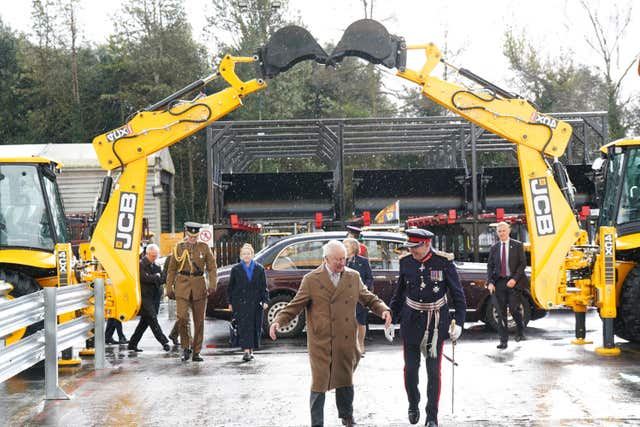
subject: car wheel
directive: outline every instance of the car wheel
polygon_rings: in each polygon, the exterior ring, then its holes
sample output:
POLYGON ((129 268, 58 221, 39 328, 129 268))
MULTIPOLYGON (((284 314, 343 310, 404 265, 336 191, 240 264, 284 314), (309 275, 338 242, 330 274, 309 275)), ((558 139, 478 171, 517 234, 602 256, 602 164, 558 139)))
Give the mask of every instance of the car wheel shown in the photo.
MULTIPOLYGON (((274 321, 278 313, 291 301, 292 297, 291 295, 278 295, 269 300, 267 309, 265 330, 268 335, 269 325, 274 321)), ((301 334, 305 325, 305 316, 303 311, 291 321, 288 325, 280 327, 277 331, 277 336, 281 338, 290 338, 295 337, 301 334)))
MULTIPOLYGON (((494 331, 498 331, 498 310, 494 303, 495 298, 488 297, 485 312, 484 321, 488 328, 494 331)), ((516 297, 518 301, 518 310, 520 311, 525 328, 528 324, 531 317, 531 305, 523 295, 518 292, 516 297)), ((515 322, 508 309, 507 314, 507 324, 509 330, 515 330, 516 326, 515 322)))

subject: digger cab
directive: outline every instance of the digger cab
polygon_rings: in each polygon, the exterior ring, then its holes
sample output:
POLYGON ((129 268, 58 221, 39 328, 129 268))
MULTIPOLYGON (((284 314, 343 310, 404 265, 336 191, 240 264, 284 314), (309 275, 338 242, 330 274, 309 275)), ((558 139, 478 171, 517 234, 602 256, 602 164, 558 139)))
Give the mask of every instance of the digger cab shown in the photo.
POLYGON ((619 140, 609 143, 601 149, 603 159, 594 164, 594 169, 600 169, 604 177, 604 182, 599 219, 599 226, 615 226, 617 235, 617 251, 626 251, 640 248, 640 139, 632 139, 630 140, 619 140))
MULTIPOLYGON (((61 167, 59 163, 46 158, 34 157, 0 159, 0 268, 9 264, 44 268, 48 265, 56 243, 64 243, 69 241, 63 208, 56 180, 56 172, 61 167)), ((49 267, 55 267, 55 263, 49 267)))

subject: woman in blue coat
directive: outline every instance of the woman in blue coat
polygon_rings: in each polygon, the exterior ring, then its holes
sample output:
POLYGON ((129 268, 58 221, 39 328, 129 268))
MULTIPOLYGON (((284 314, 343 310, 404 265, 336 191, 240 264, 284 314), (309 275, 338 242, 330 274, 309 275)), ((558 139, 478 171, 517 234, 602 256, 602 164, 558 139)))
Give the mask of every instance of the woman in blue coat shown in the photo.
POLYGON ((228 286, 228 296, 229 306, 237 323, 237 331, 239 339, 239 346, 244 350, 243 361, 253 360, 253 350, 259 348, 262 330, 263 310, 267 308, 268 296, 265 272, 263 266, 253 260, 254 250, 252 246, 247 243, 240 250, 240 262, 232 267, 228 286))

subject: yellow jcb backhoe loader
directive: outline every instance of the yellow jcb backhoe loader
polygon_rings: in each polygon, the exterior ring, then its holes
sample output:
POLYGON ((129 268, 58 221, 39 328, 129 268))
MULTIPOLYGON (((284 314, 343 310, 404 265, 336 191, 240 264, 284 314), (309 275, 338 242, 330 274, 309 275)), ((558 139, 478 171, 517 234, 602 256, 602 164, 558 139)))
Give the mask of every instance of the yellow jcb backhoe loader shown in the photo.
POLYGON ((532 103, 485 80, 466 69, 455 67, 445 61, 437 47, 433 44, 406 46, 402 37, 390 35, 380 23, 372 20, 360 20, 348 27, 328 62, 338 62, 345 56, 354 56, 398 70, 397 76, 420 85, 423 95, 456 114, 516 145, 531 248, 531 294, 541 308, 571 307, 576 314, 576 343, 585 343, 585 314, 588 307, 597 307, 603 322, 603 346, 595 350, 601 355, 617 355, 620 350, 614 346, 614 333, 624 339, 640 342, 640 243, 640 139, 614 141, 601 149, 605 166, 603 204, 600 210, 597 232, 593 237, 579 227, 573 199, 573 188, 560 159, 564 154, 572 132, 569 124, 538 111, 532 103), (476 84, 474 89, 449 82, 432 75, 432 71, 439 64, 449 67, 476 84), (421 69, 415 70, 405 68, 406 51, 414 50, 423 51, 427 59, 421 69), (386 51, 392 61, 380 61, 386 51))

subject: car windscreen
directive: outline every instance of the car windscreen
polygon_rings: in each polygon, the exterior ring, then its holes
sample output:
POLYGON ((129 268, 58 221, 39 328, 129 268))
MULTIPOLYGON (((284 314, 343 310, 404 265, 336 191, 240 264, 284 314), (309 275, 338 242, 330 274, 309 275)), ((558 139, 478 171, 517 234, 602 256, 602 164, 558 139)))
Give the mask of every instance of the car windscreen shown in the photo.
POLYGON ((327 241, 304 241, 294 243, 284 248, 277 256, 272 264, 272 270, 278 270, 314 269, 321 265, 323 260, 322 253, 322 247, 327 241))

